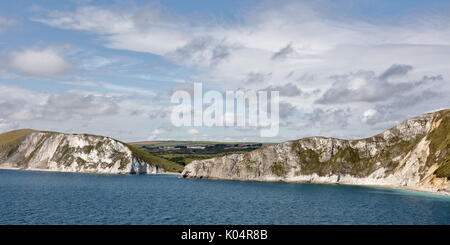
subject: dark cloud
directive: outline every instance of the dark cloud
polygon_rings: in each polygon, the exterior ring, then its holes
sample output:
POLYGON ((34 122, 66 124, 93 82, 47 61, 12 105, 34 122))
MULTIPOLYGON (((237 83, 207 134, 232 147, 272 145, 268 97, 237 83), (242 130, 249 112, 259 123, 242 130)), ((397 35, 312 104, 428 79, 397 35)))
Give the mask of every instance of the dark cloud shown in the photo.
POLYGON ((332 128, 335 129, 337 128, 340 129, 346 128, 348 125, 348 121, 352 114, 350 108, 340 109, 333 109, 329 108, 325 109, 319 108, 315 108, 311 113, 307 113, 305 117, 307 121, 306 127, 316 126, 322 129, 332 128))
POLYGON ((375 127, 376 128, 384 127, 386 125, 391 125, 389 126, 396 124, 392 122, 397 122, 401 117, 402 119, 402 115, 395 111, 383 106, 384 107, 375 107, 375 109, 370 109, 363 112, 361 120, 362 122, 370 125, 375 127))
POLYGON ((284 77, 288 78, 292 77, 295 73, 295 71, 291 71, 284 77))
POLYGON ((320 89, 316 89, 312 91, 311 94, 313 95, 317 95, 322 91, 320 89))
POLYGON ((253 72, 249 72, 251 73, 248 73, 246 78, 244 82, 247 84, 261 84, 271 79, 272 73, 266 73, 266 74, 258 72, 257 73, 253 72))
POLYGON ((362 121, 377 128, 382 128, 386 125, 392 126, 399 122, 420 114, 435 110, 437 108, 448 108, 450 104, 442 102, 442 98, 446 98, 447 96, 445 92, 437 92, 430 90, 425 90, 414 94, 403 95, 395 97, 394 99, 386 103, 374 105, 374 109, 369 110, 363 114, 362 121))
POLYGON ((131 110, 129 113, 130 116, 138 116, 142 114, 142 111, 140 110, 131 110))
POLYGON ((83 117, 88 117, 117 114, 119 107, 114 99, 109 97, 90 95, 66 94, 58 94, 56 95, 51 95, 46 103, 43 107, 43 116, 46 118, 61 119, 70 118, 71 116, 76 115, 83 117))
POLYGON ((147 6, 142 6, 134 12, 132 13, 131 18, 132 21, 135 28, 143 33, 148 32, 152 30, 152 28, 158 27, 160 25, 164 22, 169 21, 170 16, 168 16, 158 8, 156 6, 152 6, 146 5, 147 6))
POLYGON ((158 119, 162 119, 167 118, 170 114, 170 110, 169 112, 168 108, 161 108, 150 112, 147 114, 148 118, 153 119, 151 120, 158 119))
POLYGON ((332 77, 335 81, 332 85, 315 103, 320 104, 348 103, 351 102, 376 102, 383 101, 402 94, 428 83, 442 80, 442 76, 424 76, 421 80, 393 83, 386 79, 388 78, 405 74, 411 68, 407 66, 393 65, 380 76, 376 76, 373 71, 361 71, 354 73, 332 77))
POLYGON ((181 83, 171 88, 171 90, 169 92, 169 96, 171 96, 177 91, 184 91, 190 94, 191 98, 193 98, 194 94, 194 83, 181 83))
POLYGON ((230 56, 230 52, 231 48, 227 46, 223 45, 218 45, 212 49, 211 61, 209 62, 213 65, 215 65, 219 63, 223 60, 230 56))
POLYGON ((226 44, 225 40, 220 40, 209 37, 202 37, 191 40, 183 46, 178 48, 173 52, 169 53, 167 56, 173 61, 187 65, 198 67, 212 67, 217 65, 226 59, 230 56, 232 50, 236 48, 232 46, 227 44, 226 44))
POLYGON ((388 79, 392 77, 400 77, 405 75, 410 71, 414 68, 413 67, 409 65, 394 64, 379 76, 380 79, 384 80, 388 79))
POLYGON ((281 60, 287 58, 289 55, 297 53, 296 52, 291 44, 293 43, 289 43, 287 46, 274 53, 272 56, 272 60, 281 60))
POLYGON ((400 110, 404 109, 408 107, 412 107, 418 104, 432 100, 440 97, 444 98, 448 95, 433 91, 431 90, 425 90, 415 94, 401 95, 400 95, 394 98, 386 107, 393 109, 400 110))
POLYGON ((293 105, 289 103, 287 103, 281 102, 279 105, 279 113, 280 119, 285 119, 289 117, 294 116, 297 112, 298 114, 298 109, 293 105))
POLYGON ((3 88, 13 94, 6 94, 0 93, 0 118, 7 120, 67 120, 74 117, 80 117, 85 119, 105 115, 110 115, 118 113, 119 108, 118 103, 120 99, 112 97, 99 95, 83 95, 70 92, 59 94, 43 94, 15 87, 8 87, 3 88))
POLYGON ((299 96, 303 94, 302 90, 300 89, 295 85, 291 83, 289 83, 282 86, 270 86, 265 89, 265 90, 270 91, 278 91, 280 92, 280 96, 290 97, 299 96))
POLYGON ((306 74, 304 74, 297 78, 297 81, 300 82, 312 82, 316 80, 316 76, 312 74, 304 73, 306 74))
POLYGON ((0 102, 0 118, 7 118, 11 115, 21 110, 21 104, 18 104, 23 101, 19 100, 8 100, 10 101, 6 101, 0 102))

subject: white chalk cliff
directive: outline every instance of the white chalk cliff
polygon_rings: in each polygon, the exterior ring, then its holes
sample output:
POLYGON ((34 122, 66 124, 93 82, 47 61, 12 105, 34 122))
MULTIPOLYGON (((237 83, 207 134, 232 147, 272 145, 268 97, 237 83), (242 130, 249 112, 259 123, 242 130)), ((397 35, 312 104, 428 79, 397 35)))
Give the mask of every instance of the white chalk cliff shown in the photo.
POLYGON ((235 154, 211 159, 194 161, 186 166, 182 173, 183 177, 236 180, 271 181, 303 182, 393 186, 406 187, 411 189, 446 193, 450 193, 450 109, 437 112, 425 114, 406 121, 382 133, 369 138, 356 140, 346 140, 322 137, 311 137, 263 147, 254 151, 241 154, 235 154))
POLYGON ((69 172, 97 173, 116 174, 153 174, 165 172, 164 167, 141 156, 136 149, 119 141, 107 137, 90 135, 65 134, 52 132, 45 132, 30 130, 18 130, 1 135, 6 142, 0 143, 0 168, 13 168, 47 170, 69 172), (16 139, 7 141, 12 137, 16 137, 16 139))

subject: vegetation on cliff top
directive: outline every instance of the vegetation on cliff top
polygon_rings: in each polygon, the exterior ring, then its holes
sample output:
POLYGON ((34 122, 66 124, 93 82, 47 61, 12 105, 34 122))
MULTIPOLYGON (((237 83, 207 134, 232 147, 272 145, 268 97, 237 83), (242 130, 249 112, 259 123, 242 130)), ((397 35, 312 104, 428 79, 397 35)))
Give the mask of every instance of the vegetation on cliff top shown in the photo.
MULTIPOLYGON (((377 167, 384 167, 388 172, 393 170, 398 166, 399 162, 391 160, 398 156, 405 155, 413 149, 425 135, 418 135, 414 138, 410 140, 401 139, 398 135, 388 140, 383 139, 381 134, 368 138, 359 140, 370 144, 374 143, 381 146, 381 142, 387 143, 379 149, 379 153, 372 157, 367 156, 364 152, 359 152, 353 147, 349 140, 342 140, 348 143, 338 149, 336 153, 332 155, 330 159, 325 161, 319 161, 322 152, 311 149, 303 148, 301 142, 310 140, 313 138, 308 138, 297 140, 292 142, 292 150, 298 156, 302 174, 317 174, 320 176, 325 176, 333 174, 349 174, 353 176, 364 177, 369 176, 377 167)), ((440 122, 439 126, 433 130, 426 136, 430 143, 430 156, 427 162, 428 166, 438 163, 440 166, 435 172, 436 176, 450 178, 450 110, 443 110, 435 113, 437 114, 434 123, 440 122)))
POLYGON ((130 150, 134 155, 137 158, 143 161, 151 164, 164 169, 165 170, 171 172, 182 172, 184 168, 182 165, 173 162, 158 156, 152 154, 135 146, 129 144, 125 144, 130 150))
POLYGON ((21 130, 16 130, 0 134, 0 145, 14 145, 20 143, 20 142, 23 138, 24 137, 29 134, 37 131, 30 129, 19 129, 21 130))
POLYGON ((128 144, 136 146, 152 154, 158 156, 179 164, 185 166, 195 160, 202 160, 225 156, 226 155, 236 154, 248 152, 258 149, 266 145, 270 145, 270 143, 242 142, 218 142, 196 141, 147 141, 145 142, 130 143, 128 144))
POLYGON ((0 134, 0 154, 6 154, 8 155, 15 151, 20 143, 24 137, 33 132, 35 132, 35 130, 29 129, 19 129, 21 130, 16 130, 0 134))
POLYGON ((434 121, 435 123, 439 122, 439 126, 430 132, 430 133, 426 138, 431 141, 430 144, 430 155, 427 160, 427 164, 441 163, 439 168, 434 172, 437 177, 446 178, 450 178, 450 110, 443 110, 445 111, 440 111, 434 121))
MULTIPOLYGON (((381 134, 361 140, 365 141, 368 144, 378 144, 384 142, 386 143, 375 156, 369 157, 366 152, 359 152, 353 145, 352 140, 345 140, 346 144, 337 149, 330 159, 324 161, 320 161, 321 152, 313 149, 303 148, 301 142, 312 139, 308 138, 297 140, 292 142, 292 151, 297 154, 302 174, 311 174, 315 173, 320 176, 324 176, 332 174, 349 174, 354 176, 363 177, 367 176, 379 167, 384 167, 387 171, 391 171, 398 166, 398 162, 392 160, 411 151, 423 137, 430 141, 430 155, 427 161, 427 167, 437 163, 440 164, 435 173, 437 177, 441 177, 450 178, 450 110, 443 110, 436 113, 433 123, 439 125, 427 135, 418 135, 413 139, 406 141, 397 136, 385 141, 381 134)), ((167 171, 174 172, 182 172, 183 166, 172 161, 182 157, 177 155, 170 158, 163 155, 156 155, 137 146, 120 142, 128 147, 135 157, 143 161, 159 167, 167 171)), ((0 150, 5 150, 12 151, 25 136, 33 132, 41 132, 29 129, 22 129, 0 134, 0 150)), ((281 176, 288 172, 286 165, 276 161, 269 170, 276 175, 281 176)), ((96 145, 86 147, 82 150, 87 154, 94 149, 102 146, 96 145)), ((184 158, 189 157, 195 159, 195 157, 189 155, 183 157, 183 164, 189 163, 184 158)), ((201 156, 197 157, 200 159, 208 158, 209 155, 201 156)), ((246 164, 250 168, 253 164, 246 164)))
POLYGON ((316 174, 320 176, 326 176, 335 174, 338 175, 344 175, 348 174, 353 176, 364 177, 368 176, 372 172, 377 159, 372 160, 363 156, 357 149, 353 148, 350 144, 337 148, 337 152, 331 156, 327 161, 320 161, 321 153, 312 149, 306 149, 301 147, 301 140, 299 141, 294 141, 291 150, 297 155, 302 174, 316 174))

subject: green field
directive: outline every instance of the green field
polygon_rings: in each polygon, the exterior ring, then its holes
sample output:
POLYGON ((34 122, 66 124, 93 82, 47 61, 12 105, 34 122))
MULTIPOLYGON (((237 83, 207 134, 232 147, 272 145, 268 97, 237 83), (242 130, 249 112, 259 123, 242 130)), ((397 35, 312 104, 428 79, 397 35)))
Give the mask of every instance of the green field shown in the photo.
POLYGON ((198 141, 148 141, 146 142, 135 142, 130 144, 137 146, 141 149, 170 161, 184 166, 195 160, 200 160, 223 156, 231 154, 242 153, 255 150, 266 145, 269 145, 273 143, 242 142, 220 142, 198 141))
POLYGON ((164 158, 150 153, 136 146, 126 144, 128 148, 132 151, 135 156, 141 160, 146 162, 151 163, 166 170, 166 171, 173 172, 182 172, 184 167, 179 164, 173 162, 164 158))
MULTIPOLYGON (((186 165, 195 160, 200 160, 223 156, 229 154, 242 153, 255 150, 265 145, 269 145, 273 143, 243 142, 222 142, 200 141, 147 141, 130 143, 121 142, 129 148, 137 158, 163 168, 167 171, 174 172, 181 172, 186 165)), ((51 132, 28 129, 22 129, 11 131, 6 133, 0 134, 0 150, 7 151, 13 150, 21 141, 27 135, 34 132, 38 132, 57 133, 51 132)), ((100 137, 95 135, 81 134, 82 135, 100 137)))
POLYGON ((139 146, 175 146, 179 145, 188 146, 205 146, 209 145, 228 144, 256 144, 269 145, 274 144, 276 143, 271 143, 251 142, 224 142, 204 141, 144 141, 140 142, 132 142, 128 144, 139 146))

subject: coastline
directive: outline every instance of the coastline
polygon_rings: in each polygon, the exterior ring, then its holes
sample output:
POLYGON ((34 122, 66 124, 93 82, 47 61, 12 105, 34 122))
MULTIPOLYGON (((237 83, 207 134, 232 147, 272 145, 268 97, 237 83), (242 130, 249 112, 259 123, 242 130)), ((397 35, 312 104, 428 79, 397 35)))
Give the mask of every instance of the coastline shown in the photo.
MULTIPOLYGON (((236 179, 214 178, 204 178, 182 177, 181 173, 171 172, 163 172, 165 173, 147 174, 145 175, 178 175, 179 177, 193 179, 213 180, 230 181, 255 182, 268 182, 275 183, 279 182, 284 183, 303 183, 320 184, 349 185, 353 186, 376 187, 388 189, 408 191, 431 194, 450 197, 450 192, 424 189, 416 187, 406 186, 385 185, 377 184, 357 184, 341 182, 328 182, 310 181, 288 180, 270 180, 252 179, 248 180, 236 179)), ((0 166, 0 170, 10 170, 33 171, 45 172, 66 173, 93 174, 112 175, 136 175, 134 174, 127 174, 107 173, 85 172, 80 172, 66 171, 45 169, 29 168, 25 169, 19 168, 0 166)))
POLYGON ((31 171, 46 172, 65 173, 72 173, 87 174, 91 174, 110 175, 180 175, 180 173, 172 172, 168 172, 144 174, 133 174, 129 173, 125 174, 119 173, 112 173, 92 172, 79 172, 71 171, 55 170, 49 169, 29 168, 18 168, 12 167, 0 166, 0 170, 12 170, 31 171))
POLYGON ((340 182, 341 183, 335 182, 329 182, 311 181, 289 180, 273 180, 251 179, 247 180, 237 179, 213 178, 204 178, 186 177, 180 176, 184 178, 195 179, 212 180, 231 181, 254 182, 258 182, 281 183, 302 183, 330 185, 347 185, 354 186, 371 187, 375 187, 396 190, 409 191, 423 193, 432 194, 442 196, 450 197, 450 192, 425 189, 419 187, 405 186, 386 185, 376 184, 359 184, 340 182))

